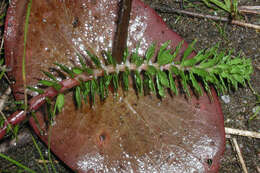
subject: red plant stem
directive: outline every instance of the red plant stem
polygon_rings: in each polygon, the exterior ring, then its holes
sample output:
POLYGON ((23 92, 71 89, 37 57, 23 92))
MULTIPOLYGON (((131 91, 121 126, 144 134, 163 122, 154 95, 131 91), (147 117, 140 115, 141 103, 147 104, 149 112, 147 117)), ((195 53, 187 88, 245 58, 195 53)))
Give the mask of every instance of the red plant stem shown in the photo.
MULTIPOLYGON (((30 99, 29 103, 29 107, 27 111, 29 112, 38 110, 42 105, 46 103, 46 99, 52 99, 56 97, 59 93, 63 93, 69 89, 70 89, 80 84, 80 81, 85 82, 104 75, 104 69, 96 69, 93 71, 93 75, 91 75, 83 73, 78 75, 74 78, 65 79, 59 83, 62 86, 60 90, 58 91, 52 87, 48 87, 44 92, 43 94, 40 94, 30 99)), ((168 64, 160 67, 159 64, 155 63, 151 63, 147 64, 145 63, 138 67, 134 64, 130 63, 128 65, 124 64, 118 65, 116 67, 112 66, 111 65, 106 67, 106 70, 107 74, 125 71, 127 67, 131 70, 137 70, 141 71, 143 70, 147 70, 149 65, 153 66, 158 69, 167 70, 169 70, 171 64, 168 64)), ((17 111, 10 116, 4 124, 4 125, 0 130, 0 140, 3 138, 6 133, 6 130, 8 126, 8 124, 15 125, 25 120, 26 119, 26 115, 24 110, 20 110, 22 111, 17 111)), ((178 68, 180 68, 180 66, 178 65, 174 65, 178 68)))
POLYGON ((26 115, 24 111, 24 110, 20 111, 17 111, 14 113, 9 117, 8 116, 7 122, 5 122, 3 126, 0 130, 0 141, 3 138, 6 132, 8 125, 8 124, 13 125, 17 124, 25 120, 26 119, 26 115))

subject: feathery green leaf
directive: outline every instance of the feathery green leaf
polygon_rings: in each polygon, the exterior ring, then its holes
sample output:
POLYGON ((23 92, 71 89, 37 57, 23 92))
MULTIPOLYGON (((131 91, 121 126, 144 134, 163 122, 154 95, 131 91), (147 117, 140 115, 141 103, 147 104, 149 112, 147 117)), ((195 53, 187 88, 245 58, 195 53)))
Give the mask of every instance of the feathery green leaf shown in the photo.
POLYGON ((73 71, 66 66, 58 63, 53 63, 56 65, 59 67, 60 67, 61 70, 65 72, 72 78, 74 78, 74 75, 73 71))

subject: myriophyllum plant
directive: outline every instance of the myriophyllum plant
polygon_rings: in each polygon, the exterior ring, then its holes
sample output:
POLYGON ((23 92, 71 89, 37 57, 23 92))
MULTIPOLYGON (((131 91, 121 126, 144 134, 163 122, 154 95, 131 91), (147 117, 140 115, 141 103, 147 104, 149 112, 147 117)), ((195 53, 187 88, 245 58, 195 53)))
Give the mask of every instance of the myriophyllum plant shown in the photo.
MULTIPOLYGON (((250 59, 232 56, 230 51, 227 55, 224 51, 218 51, 218 45, 206 50, 199 51, 196 56, 192 58, 188 58, 194 49, 195 39, 187 48, 182 55, 179 55, 183 42, 179 43, 175 50, 169 49, 170 41, 166 42, 160 46, 158 53, 155 44, 149 46, 144 57, 140 56, 138 52, 138 46, 135 51, 130 55, 127 49, 125 51, 122 63, 118 64, 109 51, 102 53, 104 61, 100 61, 101 57, 98 57, 87 50, 86 51, 95 68, 90 68, 86 63, 86 58, 82 55, 78 55, 80 65, 70 68, 64 65, 56 63, 55 64, 59 69, 67 74, 68 80, 60 82, 55 76, 48 72, 42 72, 51 79, 38 81, 40 85, 52 87, 58 94, 55 106, 60 112, 64 104, 64 95, 62 94, 65 90, 73 88, 75 100, 78 107, 81 107, 82 100, 89 101, 92 105, 95 101, 95 96, 99 95, 101 100, 105 100, 110 85, 113 90, 116 94, 120 85, 124 91, 128 91, 130 83, 129 80, 131 75, 133 80, 133 84, 138 94, 143 94, 144 91, 148 93, 151 92, 163 98, 165 94, 166 89, 170 89, 176 96, 180 90, 177 88, 182 88, 187 97, 190 97, 190 87, 198 97, 203 94, 203 88, 211 96, 210 85, 214 86, 218 94, 223 94, 233 89, 237 89, 239 85, 245 86, 253 71, 253 68, 250 59), (177 56, 181 56, 180 60, 176 60, 177 56), (176 85, 178 83, 181 85, 176 85)), ((38 92, 42 95, 45 95, 43 90, 30 87, 30 89, 38 92)), ((35 107, 31 105, 31 110, 35 107)))
POLYGON ((18 123, 26 118, 26 112, 34 112, 45 103, 50 103, 50 100, 56 97, 56 101, 53 109, 50 115, 51 120, 56 113, 56 111, 61 112, 65 101, 64 92, 73 89, 76 103, 79 109, 83 100, 92 105, 95 103, 95 98, 98 94, 100 98, 103 102, 107 96, 110 88, 116 94, 120 86, 127 93, 131 83, 139 95, 152 92, 162 98, 166 96, 166 89, 170 89, 173 93, 177 95, 181 89, 188 98, 191 96, 190 91, 194 92, 197 97, 203 94, 204 89, 211 98, 211 85, 215 88, 218 94, 224 94, 233 89, 237 89, 239 85, 245 86, 253 71, 251 60, 247 58, 235 57, 231 55, 231 51, 227 54, 223 51, 219 51, 217 45, 207 50, 200 51, 193 58, 189 58, 194 49, 195 39, 187 48, 184 52, 180 54, 183 42, 180 42, 178 46, 173 50, 169 48, 170 41, 165 42, 157 49, 156 44, 150 45, 144 56, 140 56, 138 46, 132 54, 125 50, 122 63, 118 64, 112 56, 110 52, 103 52, 102 57, 98 57, 86 49, 87 57, 78 53, 78 57, 80 66, 75 66, 71 68, 58 63, 53 63, 68 77, 61 81, 50 72, 42 71, 50 80, 40 80, 37 87, 29 87, 27 88, 39 94, 31 99, 30 98, 28 109, 15 112, 2 127, 0 130, 0 139, 2 138, 10 126, 18 123), (89 59, 91 65, 88 64, 89 59), (132 82, 128 80, 132 78, 132 82), (44 90, 39 88, 45 88, 44 90))

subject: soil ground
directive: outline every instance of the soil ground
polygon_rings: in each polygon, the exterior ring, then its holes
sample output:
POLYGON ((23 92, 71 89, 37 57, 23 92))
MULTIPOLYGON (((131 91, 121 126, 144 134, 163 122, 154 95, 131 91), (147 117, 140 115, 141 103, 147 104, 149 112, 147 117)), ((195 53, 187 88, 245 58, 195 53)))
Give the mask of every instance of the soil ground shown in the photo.
MULTIPOLYGON (((254 70, 252 77, 251 83, 254 89, 260 94, 260 33, 255 30, 225 23, 217 22, 210 20, 184 16, 185 15, 159 13, 170 28, 177 32, 183 38, 190 43, 196 38, 198 41, 196 45, 196 50, 199 50, 211 47, 218 43, 225 49, 234 49, 234 54, 238 54, 241 53, 242 55, 252 59, 254 70)), ((225 127, 229 127, 239 129, 260 132, 260 112, 253 121, 248 120, 254 113, 256 106, 256 99, 249 88, 245 87, 246 88, 240 88, 235 92, 229 93, 230 102, 226 103, 220 98, 225 120, 225 127)), ((11 147, 4 153, 22 163, 30 168, 41 172, 43 166, 37 161, 40 157, 29 135, 22 140, 25 142, 18 142, 16 147, 11 147)), ((249 173, 259 173, 260 167, 260 140, 246 137, 232 136, 237 138, 241 150, 249 173)), ((226 172, 238 173, 242 172, 241 166, 234 150, 230 139, 227 139, 226 144, 226 150, 222 160, 219 172, 223 173, 226 172)), ((165 4, 171 7, 179 8, 179 3, 172 0, 145 0, 146 3, 151 5, 156 4, 165 4)), ((9 162, 0 159, 0 172, 18 172, 18 169, 9 162)), ((214 14, 214 10, 210 10, 200 3, 198 2, 195 7, 188 8, 185 10, 214 14)), ((240 0, 238 5, 260 5, 260 1, 256 0, 246 1, 248 0, 240 0)), ((253 16, 247 16, 245 19, 249 22, 257 24, 260 24, 260 16, 255 15, 253 16)), ((12 97, 10 97, 4 110, 6 114, 10 113, 14 106, 12 97)), ((55 164, 57 167, 57 172, 73 172, 59 161, 60 164, 55 164)), ((0 81, 0 96, 8 86, 6 79, 0 81)), ((46 159, 47 148, 37 139, 37 142, 46 159)), ((28 134, 28 131, 33 133, 26 123, 22 128, 22 133, 28 134)), ((9 139, 0 143, 0 148, 6 143, 9 139)), ((224 14, 219 10, 218 15, 224 14)), ((57 160, 54 155, 54 160, 57 160)))

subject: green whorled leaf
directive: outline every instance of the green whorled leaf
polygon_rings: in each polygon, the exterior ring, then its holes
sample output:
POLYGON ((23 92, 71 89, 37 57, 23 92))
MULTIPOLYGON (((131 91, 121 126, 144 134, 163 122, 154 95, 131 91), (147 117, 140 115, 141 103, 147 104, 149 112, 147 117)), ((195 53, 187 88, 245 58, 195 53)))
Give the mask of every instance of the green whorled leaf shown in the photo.
MULTIPOLYGON (((213 73, 217 74, 221 74, 223 71, 224 70, 218 67, 213 67, 215 68, 212 68, 210 72, 213 73)), ((204 70, 205 70, 205 69, 204 68, 204 70)))
POLYGON ((187 95, 189 97, 190 97, 190 93, 189 90, 188 85, 187 81, 188 83, 188 78, 184 72, 185 71, 180 71, 180 74, 182 87, 184 91, 187 95))
POLYGON ((91 80, 90 84, 91 82, 90 89, 90 96, 92 104, 96 103, 95 102, 95 95, 98 91, 98 83, 96 79, 92 80, 91 80))
POLYGON ((34 92, 36 92, 40 94, 43 94, 44 92, 44 90, 37 88, 29 86, 27 86, 28 89, 34 92))
POLYGON ((65 99, 64 94, 60 93, 60 95, 59 93, 56 99, 56 103, 55 103, 57 107, 59 113, 60 111, 61 113, 63 106, 64 108, 65 99))
POLYGON ((170 87, 167 75, 164 71, 158 70, 157 74, 158 72, 158 75, 161 85, 167 88, 169 88, 170 87))
POLYGON ((125 72, 122 72, 122 81, 123 89, 126 91, 130 90, 129 89, 129 78, 130 72, 128 68, 127 67, 125 72))
POLYGON ((151 74, 147 72, 145 72, 145 79, 147 79, 147 84, 150 91, 152 91, 155 95, 156 91, 153 79, 151 74))
POLYGON ((173 56, 171 53, 171 51, 172 50, 168 49, 167 48, 171 42, 172 41, 168 41, 164 43, 163 43, 159 50, 157 58, 157 62, 160 66, 163 65, 167 64, 172 62, 174 57, 173 56))
POLYGON ((197 52, 199 53, 194 57, 190 59, 185 59, 187 60, 182 61, 181 66, 185 67, 192 66, 193 66, 203 60, 204 60, 205 56, 204 58, 203 51, 199 51, 201 52, 197 52))
POLYGON ((211 48, 210 49, 205 51, 204 55, 205 59, 206 60, 212 56, 216 54, 217 50, 218 50, 219 44, 217 44, 211 48))
POLYGON ((161 46, 158 53, 158 57, 162 56, 161 55, 169 45, 171 43, 170 39, 169 41, 164 42, 161 46))
POLYGON ((203 85, 207 93, 210 97, 211 99, 212 97, 212 95, 210 87, 207 81, 205 80, 201 80, 203 81, 203 85))
POLYGON ((180 72, 180 71, 176 66, 172 65, 171 64, 170 69, 169 71, 174 74, 174 75, 179 76, 180 72))
POLYGON ((115 68, 116 64, 116 61, 112 56, 111 52, 105 52, 105 53, 107 64, 111 65, 112 64, 115 68))
POLYGON ((225 52, 223 51, 219 52, 216 52, 213 58, 216 59, 216 65, 220 64, 224 61, 222 61, 224 56, 225 56, 225 52))
POLYGON ((105 98, 105 90, 104 77, 100 77, 99 80, 99 89, 100 99, 103 101, 105 98))
POLYGON ((238 88, 238 83, 234 78, 235 77, 233 77, 228 80, 230 83, 232 88, 233 87, 235 90, 235 92, 238 88))
POLYGON ((43 73, 48 77, 54 81, 57 81, 56 77, 52 74, 46 71, 42 71, 42 73, 43 73))
POLYGON ((157 62, 160 66, 165 65, 171 63, 173 59, 173 54, 172 56, 171 51, 169 48, 168 50, 164 50, 162 53, 161 52, 159 56, 158 54, 158 58, 157 62))
POLYGON ((61 85, 58 83, 54 83, 52 87, 56 90, 59 91, 61 89, 61 85))
POLYGON ((91 75, 92 73, 93 75, 93 69, 88 68, 85 63, 81 55, 78 55, 79 60, 82 68, 85 73, 86 71, 86 73, 91 75))
POLYGON ((229 60, 230 62, 232 55, 231 57, 233 50, 230 50, 227 55, 223 56, 222 61, 224 63, 228 62, 229 60))
POLYGON ((221 84, 217 78, 214 74, 210 74, 210 75, 205 77, 205 80, 213 84, 219 96, 220 95, 225 93, 225 89, 221 84))
POLYGON ((221 73, 217 74, 220 75, 224 78, 230 78, 231 77, 229 73, 227 72, 229 71, 223 71, 222 69, 221 73))
POLYGON ((203 69, 214 67, 212 66, 216 65, 217 61, 217 59, 208 59, 206 62, 200 63, 198 67, 201 68, 205 68, 203 69))
POLYGON ((173 75, 169 69, 168 76, 170 87, 170 89, 176 94, 174 95, 178 95, 178 90, 175 83, 173 76, 173 75))
POLYGON ((96 66, 97 68, 101 68, 101 63, 97 56, 93 55, 90 51, 86 50, 87 54, 88 54, 92 61, 96 66))
POLYGON ((109 86, 112 79, 112 75, 107 75, 105 72, 104 79, 104 83, 107 88, 109 86))
POLYGON ((219 68, 223 70, 228 70, 233 69, 231 68, 233 67, 228 64, 221 64, 216 67, 219 68))
POLYGON ((72 70, 74 74, 79 75, 79 74, 83 73, 84 70, 78 67, 73 67, 72 70))
POLYGON ((221 82, 224 93, 226 93, 228 90, 225 82, 221 75, 219 75, 220 82, 221 82))
POLYGON ((129 55, 129 52, 127 47, 124 51, 123 56, 123 63, 126 63, 127 59, 129 55))
POLYGON ((81 90, 80 86, 77 86, 75 89, 75 100, 78 108, 82 107, 81 106, 81 90))
POLYGON ((228 8, 226 9, 231 9, 231 2, 233 1, 228 0, 224 0, 225 4, 225 6, 228 8))
POLYGON ((137 68, 138 67, 143 64, 144 60, 143 58, 139 56, 138 52, 140 47, 140 42, 139 42, 136 48, 136 51, 132 54, 131 58, 131 62, 135 64, 136 64, 137 68))
POLYGON ((60 67, 61 70, 65 72, 72 78, 74 78, 74 74, 73 71, 66 66, 58 63, 53 63, 57 66, 60 67))
POLYGON ((156 44, 154 43, 152 44, 151 44, 147 50, 145 57, 147 62, 148 63, 154 55, 155 53, 156 44))
POLYGON ((234 79, 238 82, 244 86, 245 86, 245 82, 244 78, 240 75, 236 74, 233 74, 234 79))
POLYGON ((242 75, 246 73, 245 70, 247 70, 243 68, 239 65, 233 65, 229 68, 231 68, 230 71, 230 73, 235 74, 237 74, 242 75))
POLYGON ((231 59, 229 62, 230 66, 231 65, 243 64, 243 59, 239 58, 234 58, 236 59, 231 59))
POLYGON ((85 72, 90 75, 92 75, 94 71, 92 70, 94 69, 86 68, 85 67, 84 72, 85 72))
POLYGON ((163 86, 162 87, 160 80, 158 72, 156 75, 156 84, 158 91, 158 93, 161 97, 165 97, 165 92, 163 86))
POLYGON ((104 85, 105 89, 104 87, 105 91, 105 94, 107 97, 108 93, 108 88, 112 79, 112 75, 107 75, 107 73, 105 73, 103 78, 104 80, 104 85))
POLYGON ((112 75, 112 80, 114 92, 117 94, 117 93, 119 86, 119 79, 118 74, 114 73, 112 75))
POLYGON ((57 82, 55 81, 41 80, 40 79, 39 84, 41 84, 45 86, 52 87, 58 91, 61 89, 61 85, 57 82))
POLYGON ((77 53, 76 54, 79 59, 80 63, 81 64, 82 68, 86 67, 86 63, 84 62, 83 57, 81 54, 77 53))
POLYGON ((157 73, 157 70, 154 66, 150 65, 149 65, 147 70, 147 74, 148 73, 153 76, 154 75, 157 73))
POLYGON ((142 93, 143 91, 143 82, 141 77, 140 72, 136 71, 134 73, 134 77, 136 86, 138 93, 142 93))
POLYGON ((192 72, 190 72, 189 75, 189 77, 192 83, 192 85, 197 93, 198 93, 199 96, 202 96, 203 94, 203 92, 200 86, 197 81, 192 72))
POLYGON ((144 62, 144 59, 143 58, 139 56, 138 61, 135 62, 137 63, 135 63, 137 67, 141 66, 144 62))
POLYGON ((183 67, 187 67, 195 65, 197 62, 197 60, 193 58, 192 59, 188 59, 184 61, 182 61, 181 66, 183 67))
POLYGON ((197 41, 196 39, 190 44, 189 44, 188 48, 184 51, 182 59, 182 62, 186 60, 187 57, 191 54, 194 49, 194 46, 197 41))
POLYGON ((91 90, 91 81, 88 81, 84 83, 84 87, 83 94, 85 97, 86 98, 89 94, 91 90))
POLYGON ((81 96, 83 99, 86 104, 87 102, 87 95, 84 94, 85 88, 86 90, 85 86, 85 82, 80 80, 79 79, 80 85, 79 85, 81 92, 81 96))
POLYGON ((173 60, 177 57, 182 46, 184 42, 185 41, 181 41, 176 47, 172 57, 172 61, 173 60))

